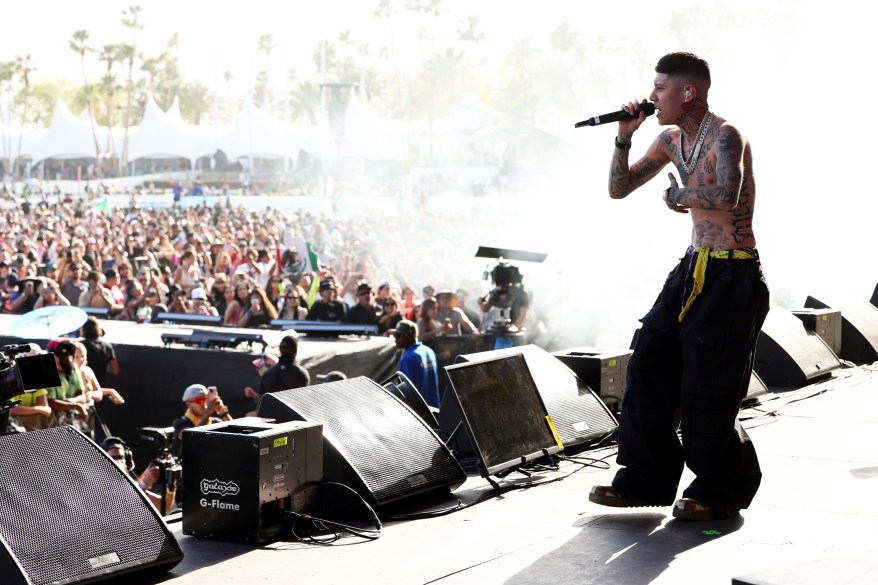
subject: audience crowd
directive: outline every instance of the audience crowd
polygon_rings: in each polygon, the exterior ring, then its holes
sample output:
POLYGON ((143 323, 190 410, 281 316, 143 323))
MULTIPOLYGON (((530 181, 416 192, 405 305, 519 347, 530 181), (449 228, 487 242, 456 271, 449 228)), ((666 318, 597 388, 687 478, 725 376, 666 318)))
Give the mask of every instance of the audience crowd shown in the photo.
MULTIPOLYGON (((479 294, 468 293, 460 284, 487 289, 490 284, 474 279, 455 283, 455 238, 468 232, 467 222, 451 213, 440 216, 423 212, 398 215, 391 221, 376 214, 316 216, 304 211, 290 216, 269 207, 257 213, 229 205, 157 208, 133 206, 126 209, 99 210, 97 206, 60 197, 55 202, 44 196, 38 201, 26 198, 0 212, 0 306, 5 313, 22 314, 50 305, 70 305, 102 310, 106 318, 142 322, 153 320, 160 312, 185 313, 220 317, 222 325, 265 329, 274 319, 297 320, 310 319, 375 324, 384 335, 403 318, 418 322, 420 305, 438 290, 450 293, 449 284, 457 286, 452 301, 471 299, 472 305, 461 307, 469 318, 465 323, 479 320, 479 294)), ((488 320, 463 329, 476 332, 492 324, 488 320)), ((441 331, 424 331, 428 337, 441 331)))

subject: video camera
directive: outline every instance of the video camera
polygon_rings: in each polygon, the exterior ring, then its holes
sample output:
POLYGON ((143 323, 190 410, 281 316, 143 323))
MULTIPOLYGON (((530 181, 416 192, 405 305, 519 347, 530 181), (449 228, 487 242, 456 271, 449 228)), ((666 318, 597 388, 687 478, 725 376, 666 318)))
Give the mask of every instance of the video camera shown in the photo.
POLYGON ((143 427, 138 429, 140 433, 140 444, 150 449, 153 454, 159 454, 170 453, 172 448, 173 442, 174 431, 173 427, 143 427))
POLYGON ((526 295, 522 282, 524 278, 518 268, 506 261, 507 259, 537 262, 543 262, 548 254, 480 246, 475 257, 497 258, 499 262, 491 270, 485 269, 484 280, 490 278, 494 287, 485 297, 488 302, 499 309, 499 314, 495 319, 489 330, 500 335, 505 335, 517 332, 517 328, 512 324, 511 315, 511 308, 526 295))
POLYGON ((154 456, 152 463, 161 470, 161 479, 157 482, 163 485, 167 490, 174 491, 182 481, 182 465, 180 459, 174 456, 172 451, 174 434, 174 427, 143 427, 138 429, 140 434, 140 444, 149 448, 154 456))
POLYGON ((26 392, 31 392, 44 388, 60 387, 61 383, 54 356, 50 353, 27 356, 15 358, 19 354, 26 353, 32 351, 30 344, 15 344, 3 346, 0 358, 0 408, 9 408, 14 405, 8 402, 10 398, 26 392))
POLYGON ((502 309, 510 307, 512 298, 519 293, 516 289, 521 289, 523 278, 518 268, 500 259, 499 263, 490 271, 485 272, 484 277, 486 280, 490 277, 495 288, 488 293, 488 299, 493 305, 502 309))

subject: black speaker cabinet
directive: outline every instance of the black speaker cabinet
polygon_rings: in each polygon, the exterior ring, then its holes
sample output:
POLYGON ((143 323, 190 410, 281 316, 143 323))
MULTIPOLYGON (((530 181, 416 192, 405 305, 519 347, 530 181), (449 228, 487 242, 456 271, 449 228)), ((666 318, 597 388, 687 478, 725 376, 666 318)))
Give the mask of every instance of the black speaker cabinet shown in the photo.
POLYGON ((752 371, 747 394, 742 402, 742 406, 747 407, 755 405, 761 401, 761 397, 767 394, 768 390, 765 384, 755 371, 752 371))
POLYGON ((754 369, 765 384, 769 387, 799 387, 830 375, 832 371, 839 369, 841 365, 838 357, 816 333, 807 329, 801 321, 788 310, 772 303, 758 339, 754 369))
POLYGON ((859 364, 871 364, 878 360, 878 309, 870 303, 862 300, 832 301, 832 307, 822 300, 809 296, 805 300, 805 307, 816 309, 833 309, 840 310, 841 316, 841 349, 838 355, 843 359, 859 364))
MULTIPOLYGON (((529 370, 549 414, 553 420, 566 452, 572 452, 608 435, 616 429, 617 421, 600 398, 566 366, 554 356, 533 344, 458 356, 458 362, 471 362, 489 360, 519 354, 524 356, 529 370)), ((461 419, 460 405, 453 393, 446 392, 440 409, 439 427, 447 437, 457 429, 461 419)), ((473 448, 465 434, 458 430, 449 442, 449 446, 463 453, 473 453, 473 448)))
POLYGON ((629 350, 620 350, 616 351, 591 348, 572 348, 551 353, 569 368, 583 381, 599 395, 608 405, 621 403, 627 379, 627 366, 633 351, 629 350))
MULTIPOLYGON (((324 481, 343 483, 356 491, 370 504, 381 506, 420 494, 437 490, 455 489, 466 480, 466 474, 445 444, 425 422, 398 399, 375 382, 364 376, 263 395, 258 412, 259 416, 281 421, 302 420, 323 424, 324 448, 324 481)), ((331 507, 324 496, 324 509, 331 507)))
POLYGON ((0 437, 0 581, 5 585, 40 585, 54 583, 91 583, 135 571, 166 571, 183 559, 182 550, 165 523, 129 474, 113 461, 100 447, 74 428, 67 426, 0 437))
POLYGON ((423 420, 429 427, 435 431, 438 427, 434 410, 429 406, 412 381, 402 372, 397 371, 394 375, 380 383, 382 387, 401 401, 423 420))
POLYGON ((253 543, 259 543, 280 537, 292 524, 285 516, 286 511, 315 514, 319 484, 322 480, 323 459, 322 428, 320 424, 308 422, 288 422, 278 424, 255 418, 246 418, 183 430, 183 533, 188 535, 253 543))
POLYGON ((803 322, 807 329, 814 332, 822 339, 823 339, 833 352, 840 356, 842 351, 842 316, 840 311, 831 309, 825 309, 805 308, 803 309, 793 309, 791 312, 803 322))

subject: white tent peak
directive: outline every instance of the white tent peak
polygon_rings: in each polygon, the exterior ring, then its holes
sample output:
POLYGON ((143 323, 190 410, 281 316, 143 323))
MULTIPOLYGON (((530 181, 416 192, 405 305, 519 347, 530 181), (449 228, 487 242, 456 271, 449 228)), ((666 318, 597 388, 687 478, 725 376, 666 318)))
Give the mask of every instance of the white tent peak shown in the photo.
POLYGON ((22 155, 29 154, 35 162, 51 157, 58 158, 95 158, 95 149, 89 124, 83 122, 73 114, 60 98, 56 103, 50 125, 32 144, 23 145, 22 155))
POLYGON ((180 103, 179 96, 175 95, 175 96, 170 106, 166 112, 168 118, 175 122, 178 122, 182 124, 185 123, 182 116, 180 103))

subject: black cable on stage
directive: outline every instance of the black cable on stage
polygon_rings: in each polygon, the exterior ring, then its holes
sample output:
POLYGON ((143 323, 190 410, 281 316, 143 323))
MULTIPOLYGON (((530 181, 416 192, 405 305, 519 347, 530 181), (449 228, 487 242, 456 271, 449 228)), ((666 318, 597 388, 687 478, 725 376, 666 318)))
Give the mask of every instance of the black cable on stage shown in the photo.
POLYGON ((339 487, 351 493, 360 501, 370 517, 376 529, 364 529, 333 521, 291 511, 285 514, 294 521, 292 532, 293 536, 300 540, 306 540, 316 544, 330 544, 340 539, 341 535, 337 531, 328 537, 320 537, 310 533, 312 527, 318 532, 336 530, 369 540, 378 540, 383 526, 374 510, 357 492, 348 486, 337 482, 326 482, 321 484, 322 487, 339 487))
POLYGON ((438 517, 452 513, 465 508, 466 507, 461 500, 457 497, 457 504, 449 507, 436 510, 406 514, 395 515, 389 516, 385 516, 385 520, 391 521, 414 520, 438 517))
MULTIPOLYGON (((760 413, 759 415, 739 417, 742 422, 749 421, 754 421, 767 418, 772 418, 774 423, 781 415, 780 410, 788 405, 816 397, 828 392, 837 390, 848 387, 865 383, 865 380, 855 381, 853 373, 845 371, 834 377, 822 383, 824 387, 816 389, 804 396, 797 396, 785 402, 773 410, 764 410, 754 406, 744 409, 760 413), (836 386, 834 383, 841 383, 836 386)), ((778 394, 773 396, 764 403, 783 399, 784 395, 778 394)), ((800 392, 808 388, 807 386, 798 390, 800 392)))
POLYGON ((564 480, 565 479, 587 467, 591 466, 591 464, 582 462, 568 456, 558 458, 571 463, 575 463, 579 466, 572 471, 562 476, 539 481, 520 483, 513 483, 496 488, 483 494, 471 503, 464 505, 461 509, 469 508, 511 491, 527 489, 533 488, 564 480))
MULTIPOLYGON (((585 467, 594 467, 598 469, 606 470, 610 469, 610 464, 604 459, 598 459, 576 455, 572 456, 563 455, 559 456, 564 460, 573 462, 584 466, 585 467)), ((611 453, 607 457, 611 456, 615 453, 611 453)))
MULTIPOLYGON (((602 460, 585 457, 555 454, 560 460, 579 465, 576 469, 560 477, 539 481, 520 483, 512 483, 486 492, 470 503, 465 504, 458 498, 457 505, 438 510, 401 515, 386 516, 385 520, 393 521, 400 520, 424 519, 446 515, 461 510, 469 508, 508 492, 515 490, 528 489, 563 480, 575 473, 587 467, 596 467, 600 469, 609 469, 609 464, 602 460)), ((532 464, 521 468, 525 471, 534 470, 560 471, 559 465, 549 466, 541 464, 532 464)), ((611 456, 615 453, 611 453, 606 456, 611 456)))

